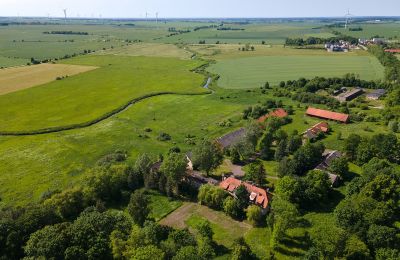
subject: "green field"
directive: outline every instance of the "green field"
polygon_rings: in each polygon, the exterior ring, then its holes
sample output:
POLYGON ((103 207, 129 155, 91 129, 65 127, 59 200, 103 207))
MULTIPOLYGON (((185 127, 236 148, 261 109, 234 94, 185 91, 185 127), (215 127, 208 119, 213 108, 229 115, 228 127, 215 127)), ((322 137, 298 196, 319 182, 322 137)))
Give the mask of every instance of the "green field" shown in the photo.
POLYGON ((210 67, 209 71, 221 75, 218 83, 219 87, 236 89, 243 88, 254 88, 259 87, 267 81, 273 84, 277 84, 281 81, 294 80, 301 77, 310 78, 317 76, 326 77, 340 77, 348 73, 358 74, 361 79, 369 80, 380 79, 383 77, 383 67, 376 58, 368 56, 356 56, 344 54, 328 54, 317 56, 273 56, 255 57, 223 60, 210 67))
POLYGON ((185 61, 175 59, 140 57, 106 56, 87 56, 69 60, 67 64, 90 65, 100 66, 100 68, 92 71, 40 86, 0 96, 0 131, 26 131, 75 124, 92 120, 126 103, 130 100, 149 94, 168 91, 180 93, 201 93, 206 91, 200 87, 205 77, 189 71, 202 63, 198 61, 185 61))
POLYGON ((161 39, 156 41, 172 43, 174 42, 189 43, 197 43, 201 40, 205 40, 207 44, 213 44, 218 41, 221 43, 260 43, 265 40, 267 44, 283 44, 288 37, 300 37, 305 38, 313 36, 322 37, 333 37, 334 35, 328 32, 328 30, 317 28, 322 24, 312 23, 257 23, 244 25, 240 25, 233 23, 225 23, 223 27, 227 28, 244 29, 239 31, 225 30, 227 31, 218 30, 215 28, 209 29, 205 29, 161 39))
POLYGON ((380 23, 359 23, 351 25, 351 27, 360 27, 364 30, 360 31, 351 31, 345 30, 343 27, 342 29, 336 28, 334 29, 336 30, 347 35, 349 35, 358 38, 370 38, 378 36, 384 38, 396 39, 400 39, 400 23, 398 22, 392 22, 388 23, 386 22, 382 22, 380 23))

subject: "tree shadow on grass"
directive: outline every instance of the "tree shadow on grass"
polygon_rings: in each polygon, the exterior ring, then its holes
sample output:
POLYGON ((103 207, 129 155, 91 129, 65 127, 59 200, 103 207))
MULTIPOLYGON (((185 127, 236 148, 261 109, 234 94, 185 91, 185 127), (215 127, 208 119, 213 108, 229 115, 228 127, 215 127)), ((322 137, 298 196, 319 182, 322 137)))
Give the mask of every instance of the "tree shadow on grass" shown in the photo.
POLYGON ((340 191, 336 190, 332 190, 329 195, 327 199, 324 202, 316 204, 310 206, 305 208, 305 211, 308 212, 327 213, 333 212, 333 211, 340 202, 340 201, 344 199, 345 197, 340 191))
POLYGON ((213 246, 215 249, 216 254, 217 256, 221 256, 225 255, 230 254, 231 250, 229 249, 225 246, 220 244, 214 243, 213 246))
POLYGON ((282 254, 283 254, 294 257, 299 257, 303 256, 303 253, 290 251, 287 248, 294 249, 299 249, 303 251, 307 251, 310 247, 311 246, 311 242, 308 236, 304 235, 305 236, 296 236, 286 237, 282 239, 280 243, 286 247, 286 248, 281 247, 283 246, 278 246, 278 249, 274 249, 282 254))

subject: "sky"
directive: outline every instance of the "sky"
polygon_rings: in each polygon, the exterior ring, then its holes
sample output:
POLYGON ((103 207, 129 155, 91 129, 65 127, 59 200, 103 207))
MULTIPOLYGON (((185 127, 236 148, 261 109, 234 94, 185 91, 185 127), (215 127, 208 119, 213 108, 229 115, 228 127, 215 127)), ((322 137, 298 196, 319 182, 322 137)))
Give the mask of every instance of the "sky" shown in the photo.
POLYGON ((40 16, 63 17, 63 9, 67 9, 68 17, 78 17, 141 18, 145 17, 146 12, 153 18, 158 11, 160 18, 198 18, 205 17, 209 18, 213 17, 224 18, 228 17, 249 18, 253 17, 262 18, 289 17, 341 17, 345 15, 348 9, 355 16, 400 16, 400 0, 320 0, 199 0, 81 0, 0 0, 0 16, 40 16))

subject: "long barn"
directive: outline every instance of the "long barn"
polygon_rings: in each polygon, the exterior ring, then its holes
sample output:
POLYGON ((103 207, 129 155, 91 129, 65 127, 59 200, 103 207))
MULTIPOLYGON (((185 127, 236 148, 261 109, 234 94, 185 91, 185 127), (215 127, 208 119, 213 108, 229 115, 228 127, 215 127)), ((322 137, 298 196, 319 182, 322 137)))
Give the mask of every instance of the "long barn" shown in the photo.
POLYGON ((325 119, 331 120, 344 123, 348 123, 349 121, 349 115, 347 114, 339 113, 326 110, 319 109, 315 108, 309 107, 306 112, 307 115, 310 116, 325 119))

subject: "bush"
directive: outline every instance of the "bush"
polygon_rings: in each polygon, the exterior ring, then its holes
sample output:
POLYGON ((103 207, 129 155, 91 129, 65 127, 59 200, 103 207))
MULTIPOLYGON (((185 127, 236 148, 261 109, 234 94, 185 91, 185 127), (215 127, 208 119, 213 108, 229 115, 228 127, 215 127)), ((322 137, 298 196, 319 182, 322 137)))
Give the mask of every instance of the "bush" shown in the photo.
POLYGON ((261 225, 263 219, 263 215, 261 210, 260 207, 259 207, 255 205, 252 205, 247 208, 247 212, 246 213, 247 219, 253 226, 257 226, 261 225))
POLYGON ((167 141, 171 140, 171 136, 168 134, 163 132, 161 133, 160 133, 157 139, 157 140, 162 141, 167 141))

